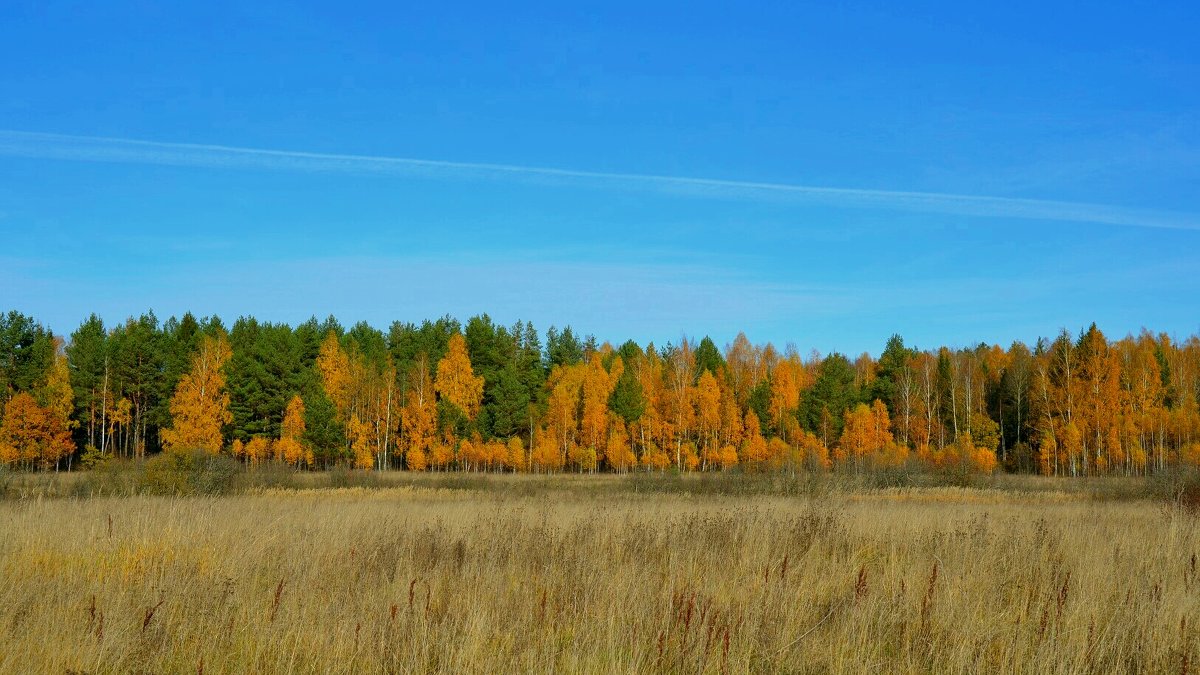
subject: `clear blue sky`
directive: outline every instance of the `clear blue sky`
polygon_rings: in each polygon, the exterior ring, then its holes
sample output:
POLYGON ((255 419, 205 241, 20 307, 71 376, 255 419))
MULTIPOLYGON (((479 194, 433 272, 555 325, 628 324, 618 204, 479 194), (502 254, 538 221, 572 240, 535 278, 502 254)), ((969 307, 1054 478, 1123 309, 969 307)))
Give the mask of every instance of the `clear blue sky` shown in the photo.
POLYGON ((893 331, 920 347, 1027 340, 1095 322, 1113 338, 1145 327, 1182 336, 1200 330, 1200 14, 1197 3, 932 3, 742 4, 548 3, 544 5, 287 3, 51 2, 0 5, 0 306, 30 312, 59 332, 70 332, 92 310, 111 322, 152 308, 162 318, 185 311, 293 322, 334 313, 346 324, 489 312, 497 321, 571 324, 602 339, 664 342, 708 333, 721 345, 743 329, 754 342, 876 354, 893 331))

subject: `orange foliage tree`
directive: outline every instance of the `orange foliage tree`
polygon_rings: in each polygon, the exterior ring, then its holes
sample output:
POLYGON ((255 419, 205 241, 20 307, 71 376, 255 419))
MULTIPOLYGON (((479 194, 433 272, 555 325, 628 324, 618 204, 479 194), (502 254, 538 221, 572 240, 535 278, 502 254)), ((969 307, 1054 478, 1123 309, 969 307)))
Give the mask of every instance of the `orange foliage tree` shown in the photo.
POLYGON ((470 419, 474 420, 480 409, 482 399, 484 382, 482 377, 475 376, 469 358, 465 339, 460 333, 450 337, 446 355, 438 362, 434 385, 436 391, 441 398, 457 407, 470 419))
POLYGON ((354 468, 366 470, 375 467, 375 456, 371 443, 371 428, 356 415, 352 413, 346 429, 351 445, 351 449, 354 468))
POLYGON ((721 390, 716 378, 707 368, 701 374, 697 382, 695 397, 696 412, 695 417, 700 437, 702 463, 701 467, 706 469, 711 460, 719 464, 718 438, 721 426, 721 390))
POLYGON ((336 333, 331 330, 326 335, 320 347, 316 362, 317 369, 320 375, 323 388, 335 407, 340 418, 348 419, 351 406, 351 366, 349 356, 343 349, 336 333))
POLYGON ((302 398, 298 395, 294 395, 287 406, 281 427, 281 435, 275 444, 276 458, 285 463, 297 466, 303 464, 311 465, 313 461, 313 453, 304 440, 304 435, 306 427, 305 418, 305 408, 302 398))
POLYGON ((623 365, 618 357, 613 361, 618 371, 611 375, 602 365, 600 354, 596 353, 592 356, 584 370, 581 383, 581 392, 580 439, 582 445, 598 455, 603 452, 611 414, 608 408, 608 401, 623 365))
POLYGON ((31 394, 22 391, 5 402, 3 423, 0 427, 0 463, 49 468, 74 450, 66 422, 53 408, 40 406, 31 394))
POLYGON ((191 363, 191 370, 181 378, 169 405, 172 421, 172 427, 161 431, 164 449, 178 451, 197 449, 215 453, 222 448, 222 427, 233 419, 229 409, 230 397, 225 388, 226 379, 223 369, 233 353, 228 340, 223 333, 203 337, 191 363))
POLYGON ((619 473, 625 473, 637 465, 637 459, 632 450, 625 424, 618 417, 612 421, 611 429, 608 438, 605 454, 610 467, 619 473))
POLYGON ((519 436, 513 436, 508 441, 506 447, 507 452, 505 466, 514 472, 526 471, 529 470, 528 459, 526 455, 524 444, 519 436))
POLYGON ((761 426, 759 418, 752 409, 746 412, 744 426, 745 432, 740 455, 740 460, 745 470, 763 470, 768 457, 768 450, 767 443, 761 432, 761 426))
POLYGON ((243 445, 239 443, 235 444, 234 451, 236 455, 239 446, 244 457, 250 463, 257 463, 269 460, 272 455, 272 443, 270 439, 264 436, 255 436, 248 442, 243 445))
POLYGON ((410 377, 410 384, 401 414, 402 426, 407 445, 405 461, 408 468, 415 471, 424 471, 428 463, 427 455, 434 441, 436 429, 437 419, 434 385, 429 372, 428 359, 423 353, 416 363, 410 377))
POLYGON ((907 459, 907 449, 895 443, 891 429, 891 425, 886 405, 877 399, 870 406, 860 403, 844 414, 844 427, 835 456, 839 462, 852 463, 856 469, 899 465, 907 459))

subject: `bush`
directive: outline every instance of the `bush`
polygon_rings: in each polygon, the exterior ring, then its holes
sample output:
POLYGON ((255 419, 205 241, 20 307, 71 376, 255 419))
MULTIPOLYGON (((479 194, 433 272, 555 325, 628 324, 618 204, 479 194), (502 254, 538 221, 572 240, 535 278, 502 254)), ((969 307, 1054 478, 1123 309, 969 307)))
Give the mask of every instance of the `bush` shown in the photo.
POLYGON ((95 469, 108 462, 112 459, 112 455, 101 451, 93 445, 87 444, 80 456, 80 466, 85 469, 95 469))
POLYGON ((217 495, 231 493, 241 468, 237 461, 228 455, 215 454, 200 450, 181 452, 173 451, 160 454, 145 461, 138 492, 160 495, 217 495))
POLYGON ((467 491, 490 491, 497 488, 506 489, 508 483, 502 480, 497 482, 491 476, 476 474, 460 473, 450 473, 435 477, 432 481, 428 481, 424 484, 441 489, 467 491))
POLYGON ((817 496, 828 492, 838 480, 823 472, 783 472, 749 473, 734 470, 726 471, 683 474, 674 471, 664 472, 632 472, 622 479, 627 489, 639 493, 739 496, 763 495, 792 496, 817 496))
POLYGON ((1200 469, 1190 468, 1178 468, 1159 474, 1154 475, 1151 479, 1151 490, 1154 495, 1192 514, 1200 514, 1200 469))
POLYGON ((85 472, 85 477, 74 486, 73 496, 80 497, 109 496, 129 496, 137 493, 141 482, 142 472, 142 464, 129 460, 110 458, 94 464, 90 470, 85 472))
POLYGON ((918 487, 924 477, 921 468, 916 461, 910 460, 901 464, 892 466, 882 466, 865 471, 863 475, 863 483, 864 487, 875 489, 904 488, 918 487))
POLYGON ((373 471, 350 469, 344 466, 339 465, 327 471, 328 487, 335 488, 349 488, 353 487, 370 488, 380 487, 381 483, 379 475, 373 471))
POLYGON ((268 462, 247 468, 239 468, 236 478, 236 487, 238 491, 254 489, 294 489, 298 488, 297 472, 289 466, 275 462, 268 462))

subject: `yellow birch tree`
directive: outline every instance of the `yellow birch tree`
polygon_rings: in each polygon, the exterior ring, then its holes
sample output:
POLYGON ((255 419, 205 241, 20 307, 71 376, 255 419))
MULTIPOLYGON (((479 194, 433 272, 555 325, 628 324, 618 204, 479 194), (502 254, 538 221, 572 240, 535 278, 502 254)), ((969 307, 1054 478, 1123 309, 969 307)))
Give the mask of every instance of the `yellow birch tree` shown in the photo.
POLYGON ((232 355, 230 344, 224 334, 203 337, 193 358, 190 371, 181 378, 169 405, 172 418, 172 427, 161 431, 164 448, 170 451, 203 450, 213 454, 222 448, 222 427, 233 419, 229 408, 230 397, 225 388, 226 379, 223 368, 232 355))

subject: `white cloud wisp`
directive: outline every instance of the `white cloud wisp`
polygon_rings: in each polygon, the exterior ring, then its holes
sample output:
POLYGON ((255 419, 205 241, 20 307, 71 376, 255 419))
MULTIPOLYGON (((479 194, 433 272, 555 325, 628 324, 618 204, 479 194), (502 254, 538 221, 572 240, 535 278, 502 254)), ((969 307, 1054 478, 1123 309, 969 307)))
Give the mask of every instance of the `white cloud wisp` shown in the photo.
POLYGON ((213 145, 0 130, 0 156, 73 161, 128 163, 224 169, 246 169, 315 172, 360 173, 453 179, 526 180, 561 182, 603 188, 652 190, 705 198, 752 200, 780 199, 852 208, 886 209, 971 216, 1018 218, 1058 222, 1192 230, 1200 230, 1200 215, 1075 202, 945 193, 832 187, 648 174, 606 172, 505 164, 448 161, 382 156, 320 153, 213 145))

